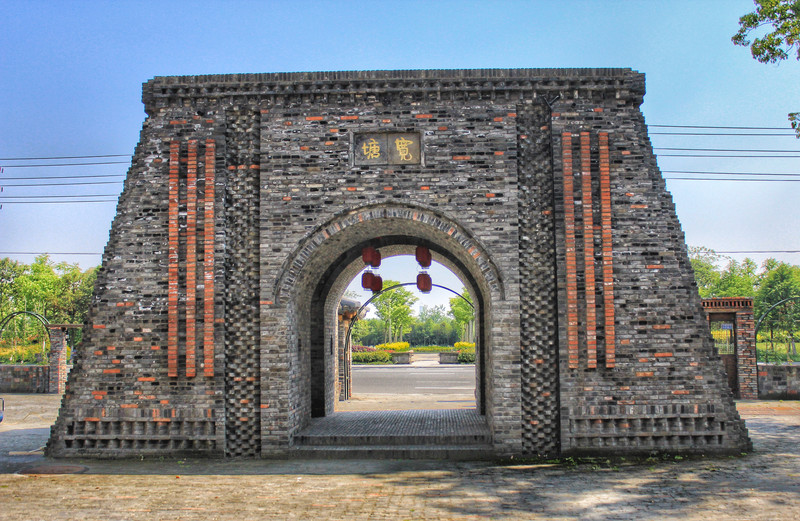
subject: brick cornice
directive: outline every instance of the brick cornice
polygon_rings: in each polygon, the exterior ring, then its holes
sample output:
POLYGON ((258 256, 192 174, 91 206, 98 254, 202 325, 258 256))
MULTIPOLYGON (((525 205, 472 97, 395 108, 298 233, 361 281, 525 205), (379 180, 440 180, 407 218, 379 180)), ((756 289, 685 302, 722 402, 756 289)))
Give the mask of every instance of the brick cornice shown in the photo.
POLYGON ((566 69, 491 69, 309 72, 156 77, 143 85, 143 100, 146 112, 152 115, 160 108, 183 106, 185 100, 215 104, 233 98, 272 104, 335 102, 344 97, 348 100, 357 95, 372 95, 392 99, 412 94, 419 98, 434 100, 463 99, 533 99, 540 95, 559 95, 563 97, 592 96, 609 92, 618 98, 626 98, 641 101, 645 92, 644 74, 625 68, 604 68, 566 69))

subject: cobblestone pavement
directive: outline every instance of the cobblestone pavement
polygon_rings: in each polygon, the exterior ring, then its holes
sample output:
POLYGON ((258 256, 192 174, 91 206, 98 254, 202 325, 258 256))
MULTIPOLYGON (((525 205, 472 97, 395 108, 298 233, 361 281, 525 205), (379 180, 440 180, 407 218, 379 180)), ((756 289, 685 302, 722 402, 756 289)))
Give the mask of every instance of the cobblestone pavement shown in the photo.
POLYGON ((368 519, 459 520, 463 519, 534 520, 790 520, 800 515, 800 402, 742 402, 738 404, 755 444, 754 452, 743 457, 670 458, 633 462, 579 462, 575 464, 527 464, 461 463, 430 461, 291 461, 212 460, 142 461, 51 460, 25 452, 42 446, 58 405, 57 396, 6 395, 6 419, 0 426, 0 520, 121 520, 310 519, 319 520, 368 519))

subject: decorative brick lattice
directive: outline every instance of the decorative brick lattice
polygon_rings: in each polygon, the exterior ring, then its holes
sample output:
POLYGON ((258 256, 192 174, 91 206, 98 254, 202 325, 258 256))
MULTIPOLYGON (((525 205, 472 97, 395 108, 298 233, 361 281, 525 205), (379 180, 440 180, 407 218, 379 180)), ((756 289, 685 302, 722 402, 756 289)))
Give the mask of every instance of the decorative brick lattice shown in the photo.
POLYGON ((520 304, 521 346, 523 450, 529 454, 555 454, 559 452, 558 375, 554 370, 558 364, 555 253, 551 245, 554 234, 553 211, 553 176, 550 158, 552 143, 548 130, 549 110, 543 104, 530 106, 518 112, 520 235, 520 304))
POLYGON ((226 139, 238 147, 228 147, 228 189, 226 194, 227 226, 229 233, 228 254, 226 267, 225 312, 226 345, 225 356, 226 456, 255 456, 260 454, 261 444, 260 439, 261 433, 259 417, 260 399, 259 267, 260 261, 258 230, 259 219, 258 132, 258 118, 255 114, 228 114, 226 139))

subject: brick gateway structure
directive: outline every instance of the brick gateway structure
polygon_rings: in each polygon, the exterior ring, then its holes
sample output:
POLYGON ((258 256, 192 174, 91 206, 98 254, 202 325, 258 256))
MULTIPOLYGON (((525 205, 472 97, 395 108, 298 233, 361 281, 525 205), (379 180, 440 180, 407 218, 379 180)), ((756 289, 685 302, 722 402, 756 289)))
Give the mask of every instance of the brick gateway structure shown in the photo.
POLYGON ((294 440, 313 417, 333 414, 338 377, 337 309, 346 285, 362 270, 361 249, 373 245, 385 256, 410 253, 421 244, 460 277, 475 300, 478 327, 477 406, 490 433, 492 449, 497 456, 668 451, 729 452, 749 448, 746 429, 736 412, 720 360, 715 354, 674 207, 655 162, 641 110, 645 76, 627 69, 395 71, 159 77, 144 84, 145 121, 103 259, 87 329, 47 451, 54 456, 194 453, 211 456, 263 456, 292 454, 294 440))

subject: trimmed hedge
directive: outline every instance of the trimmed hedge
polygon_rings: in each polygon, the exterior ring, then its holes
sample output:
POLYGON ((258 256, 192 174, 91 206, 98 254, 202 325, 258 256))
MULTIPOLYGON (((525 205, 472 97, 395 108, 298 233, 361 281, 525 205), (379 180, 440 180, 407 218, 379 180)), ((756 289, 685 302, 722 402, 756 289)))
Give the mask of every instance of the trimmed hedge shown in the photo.
POLYGON ((409 342, 394 342, 390 343, 386 343, 377 345, 376 349, 383 351, 396 352, 402 352, 407 351, 411 348, 409 342))
POLYGON ((461 364, 468 364, 475 363, 476 359, 476 354, 475 349, 473 346, 471 349, 469 348, 462 349, 458 351, 458 362, 461 364))
POLYGON ((356 364, 391 364, 392 362, 391 353, 384 351, 374 351, 372 352, 356 352, 352 353, 352 362, 356 364))
POLYGON ((415 353, 432 353, 447 352, 454 351, 456 347, 450 346, 439 346, 434 345, 430 346, 416 346, 412 348, 415 353))
POLYGON ((474 349, 475 347, 475 343, 473 342, 456 342, 454 345, 455 348, 459 350, 467 348, 471 348, 474 349))

